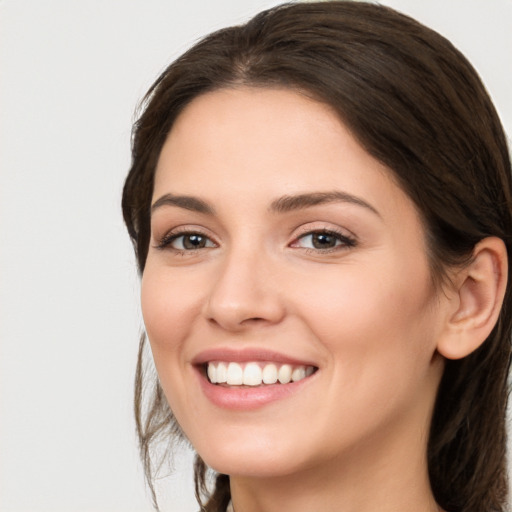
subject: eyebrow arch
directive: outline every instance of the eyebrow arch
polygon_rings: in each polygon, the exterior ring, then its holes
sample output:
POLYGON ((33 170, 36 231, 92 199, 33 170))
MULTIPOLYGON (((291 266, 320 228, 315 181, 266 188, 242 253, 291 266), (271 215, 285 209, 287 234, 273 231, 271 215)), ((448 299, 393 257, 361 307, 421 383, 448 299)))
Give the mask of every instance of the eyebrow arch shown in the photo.
MULTIPOLYGON (((275 213, 284 213, 323 204, 337 202, 345 202, 357 205, 363 207, 380 216, 379 212, 371 205, 362 199, 349 193, 338 191, 332 191, 328 192, 317 192, 283 196, 273 201, 268 209, 275 213)), ((155 201, 151 207, 151 213, 163 206, 173 206, 209 215, 214 215, 215 211, 213 207, 205 201, 199 198, 193 196, 181 195, 165 194, 155 201)))
POLYGON ((289 196, 284 196, 273 201, 270 206, 270 211, 278 213, 282 213, 328 203, 339 202, 344 202, 354 204, 366 208, 380 217, 379 212, 371 205, 362 199, 358 197, 348 193, 340 191, 331 191, 327 192, 317 192, 301 194, 289 196))
POLYGON ((165 194, 154 202, 151 207, 151 214, 157 209, 163 206, 175 206, 200 213, 211 215, 214 215, 215 211, 212 206, 203 200, 196 197, 183 195, 181 196, 170 194, 165 194))

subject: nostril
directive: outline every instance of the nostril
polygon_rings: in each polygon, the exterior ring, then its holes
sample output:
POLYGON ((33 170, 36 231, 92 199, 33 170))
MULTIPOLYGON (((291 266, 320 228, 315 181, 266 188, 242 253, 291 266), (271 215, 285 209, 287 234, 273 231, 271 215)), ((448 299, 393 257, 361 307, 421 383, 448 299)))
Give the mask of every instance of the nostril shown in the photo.
POLYGON ((282 320, 285 313, 285 309, 277 294, 272 295, 270 293, 265 296, 260 296, 257 294, 242 293, 241 289, 229 290, 218 288, 206 302, 203 309, 203 315, 210 325, 223 328, 229 330, 237 330, 241 328, 254 327, 277 323, 282 320))
POLYGON ((240 321, 239 326, 243 328, 253 327, 257 327, 266 325, 268 323, 273 323, 268 320, 262 317, 253 317, 240 321))
MULTIPOLYGON (((265 318, 261 317, 250 317, 237 322, 236 322, 238 326, 245 326, 257 324, 262 323, 266 321, 265 318)), ((208 322, 213 325, 222 327, 224 323, 224 322, 218 320, 214 317, 210 317, 209 319, 208 317, 208 322)))

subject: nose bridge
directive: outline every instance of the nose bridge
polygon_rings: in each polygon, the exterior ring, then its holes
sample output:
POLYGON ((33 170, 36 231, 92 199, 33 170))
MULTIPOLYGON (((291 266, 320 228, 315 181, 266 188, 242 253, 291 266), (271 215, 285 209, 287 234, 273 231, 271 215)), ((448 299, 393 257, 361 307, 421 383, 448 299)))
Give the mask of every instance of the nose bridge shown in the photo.
POLYGON ((207 301, 205 313, 208 319, 227 329, 236 330, 256 321, 260 323, 274 323, 280 320, 284 311, 275 281, 272 277, 275 273, 272 259, 268 253, 260 247, 256 248, 253 244, 238 243, 227 250, 211 290, 207 301))

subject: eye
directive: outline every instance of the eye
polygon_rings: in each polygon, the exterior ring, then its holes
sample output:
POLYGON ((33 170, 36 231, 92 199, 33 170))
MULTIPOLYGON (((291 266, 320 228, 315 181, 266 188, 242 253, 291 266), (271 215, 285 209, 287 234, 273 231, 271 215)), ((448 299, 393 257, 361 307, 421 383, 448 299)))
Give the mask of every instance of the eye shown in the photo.
POLYGON ((185 233, 180 233, 176 234, 171 233, 164 237, 158 245, 158 248, 163 249, 168 247, 177 251, 192 251, 207 248, 216 247, 216 244, 209 238, 203 234, 195 232, 187 232, 185 233))
POLYGON ((351 247, 355 245, 355 240, 340 233, 328 230, 321 230, 319 231, 313 231, 300 236, 292 243, 292 247, 298 247, 320 251, 327 251, 334 250, 338 248, 351 247))

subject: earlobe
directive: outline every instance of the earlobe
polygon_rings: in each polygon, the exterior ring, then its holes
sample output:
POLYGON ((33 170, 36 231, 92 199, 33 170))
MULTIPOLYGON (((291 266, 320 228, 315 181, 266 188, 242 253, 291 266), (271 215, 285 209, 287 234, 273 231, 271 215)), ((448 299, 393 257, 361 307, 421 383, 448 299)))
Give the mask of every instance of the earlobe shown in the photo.
POLYGON ((508 277, 508 262, 506 248, 502 240, 496 237, 488 237, 479 242, 475 247, 471 263, 459 271, 453 279, 453 290, 454 300, 450 301, 453 308, 448 312, 445 328, 437 344, 437 349, 440 354, 449 359, 459 359, 468 355, 479 347, 487 338, 497 322, 503 301, 508 277))

